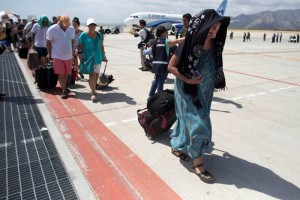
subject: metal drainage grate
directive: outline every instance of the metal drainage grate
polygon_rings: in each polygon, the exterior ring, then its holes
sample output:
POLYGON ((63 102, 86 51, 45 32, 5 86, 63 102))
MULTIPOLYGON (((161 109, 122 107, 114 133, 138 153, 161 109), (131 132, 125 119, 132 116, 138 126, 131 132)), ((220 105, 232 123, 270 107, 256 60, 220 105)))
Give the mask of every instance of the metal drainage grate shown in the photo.
POLYGON ((0 100, 0 194, 0 200, 9 199, 68 199, 74 200, 78 198, 73 186, 47 130, 34 100, 24 77, 16 60, 13 53, 5 53, 0 56, 0 92, 7 95, 0 100))

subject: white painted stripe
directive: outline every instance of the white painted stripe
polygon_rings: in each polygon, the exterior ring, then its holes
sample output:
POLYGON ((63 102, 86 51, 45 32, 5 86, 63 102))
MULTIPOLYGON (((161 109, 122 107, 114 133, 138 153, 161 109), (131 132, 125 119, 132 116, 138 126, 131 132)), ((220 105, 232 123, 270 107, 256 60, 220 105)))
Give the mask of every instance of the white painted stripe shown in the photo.
POLYGON ((246 95, 247 98, 256 96, 256 94, 249 94, 251 95, 246 95))
POLYGON ((114 122, 111 122, 103 124, 107 127, 116 125, 116 123, 114 122))
POLYGON ((279 90, 286 90, 288 88, 279 88, 279 90))
POLYGON ((124 123, 135 121, 137 121, 137 118, 130 118, 132 119, 127 119, 121 121, 124 123))
POLYGON ((265 95, 267 93, 265 92, 261 92, 259 93, 255 94, 257 95, 265 95))
POLYGON ((268 91, 272 93, 274 92, 277 92, 279 90, 275 89, 273 90, 268 91))
POLYGON ((232 100, 235 100, 244 99, 244 97, 236 97, 232 98, 232 100))
POLYGON ((295 86, 289 86, 288 88, 290 89, 291 88, 297 87, 295 86))

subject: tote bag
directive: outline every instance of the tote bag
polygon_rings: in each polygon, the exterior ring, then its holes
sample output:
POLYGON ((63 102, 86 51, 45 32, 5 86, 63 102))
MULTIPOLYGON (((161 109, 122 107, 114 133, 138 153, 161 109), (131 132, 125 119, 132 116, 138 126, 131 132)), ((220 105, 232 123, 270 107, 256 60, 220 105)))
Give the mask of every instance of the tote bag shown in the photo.
POLYGON ((83 74, 90 74, 94 73, 95 69, 94 58, 94 54, 91 54, 93 55, 89 57, 88 60, 87 60, 83 62, 79 65, 79 72, 83 74))

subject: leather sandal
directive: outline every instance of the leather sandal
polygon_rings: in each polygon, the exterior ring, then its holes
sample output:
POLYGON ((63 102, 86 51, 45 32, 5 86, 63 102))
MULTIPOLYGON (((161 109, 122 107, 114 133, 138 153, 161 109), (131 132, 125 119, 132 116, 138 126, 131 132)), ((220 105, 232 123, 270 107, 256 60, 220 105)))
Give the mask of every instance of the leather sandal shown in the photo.
POLYGON ((174 156, 175 154, 175 156, 180 158, 182 160, 188 162, 186 161, 190 161, 190 157, 186 154, 180 151, 176 150, 172 148, 172 151, 171 151, 174 156))
POLYGON ((201 167, 203 167, 203 163, 192 167, 194 173, 198 176, 199 176, 200 179, 204 182, 210 182, 214 180, 213 176, 206 170, 203 172, 201 172, 197 174, 196 169, 196 168, 201 167))

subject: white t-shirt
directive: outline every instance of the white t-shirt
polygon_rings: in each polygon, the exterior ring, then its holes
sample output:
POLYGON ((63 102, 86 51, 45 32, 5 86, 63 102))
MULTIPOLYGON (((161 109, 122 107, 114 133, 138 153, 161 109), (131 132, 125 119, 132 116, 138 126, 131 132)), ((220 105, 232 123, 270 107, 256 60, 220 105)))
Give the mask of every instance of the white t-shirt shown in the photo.
POLYGON ((147 34, 145 30, 143 29, 141 29, 138 33, 141 39, 141 43, 142 41, 143 43, 146 38, 147 34))
POLYGON ((75 37, 75 31, 73 27, 69 26, 66 31, 62 30, 59 23, 52 25, 48 30, 46 34, 46 36, 47 40, 51 41, 52 47, 50 56, 53 58, 64 60, 69 60, 73 57, 72 52, 73 54, 72 47, 72 41, 75 37))
POLYGON ((33 29, 32 25, 33 27, 32 22, 29 22, 25 25, 24 30, 28 31, 27 32, 25 36, 28 38, 32 36, 32 27, 33 29))
POLYGON ((46 35, 48 28, 49 27, 42 27, 37 23, 35 23, 32 28, 31 32, 35 34, 34 42, 34 46, 39 47, 46 47, 46 35))

